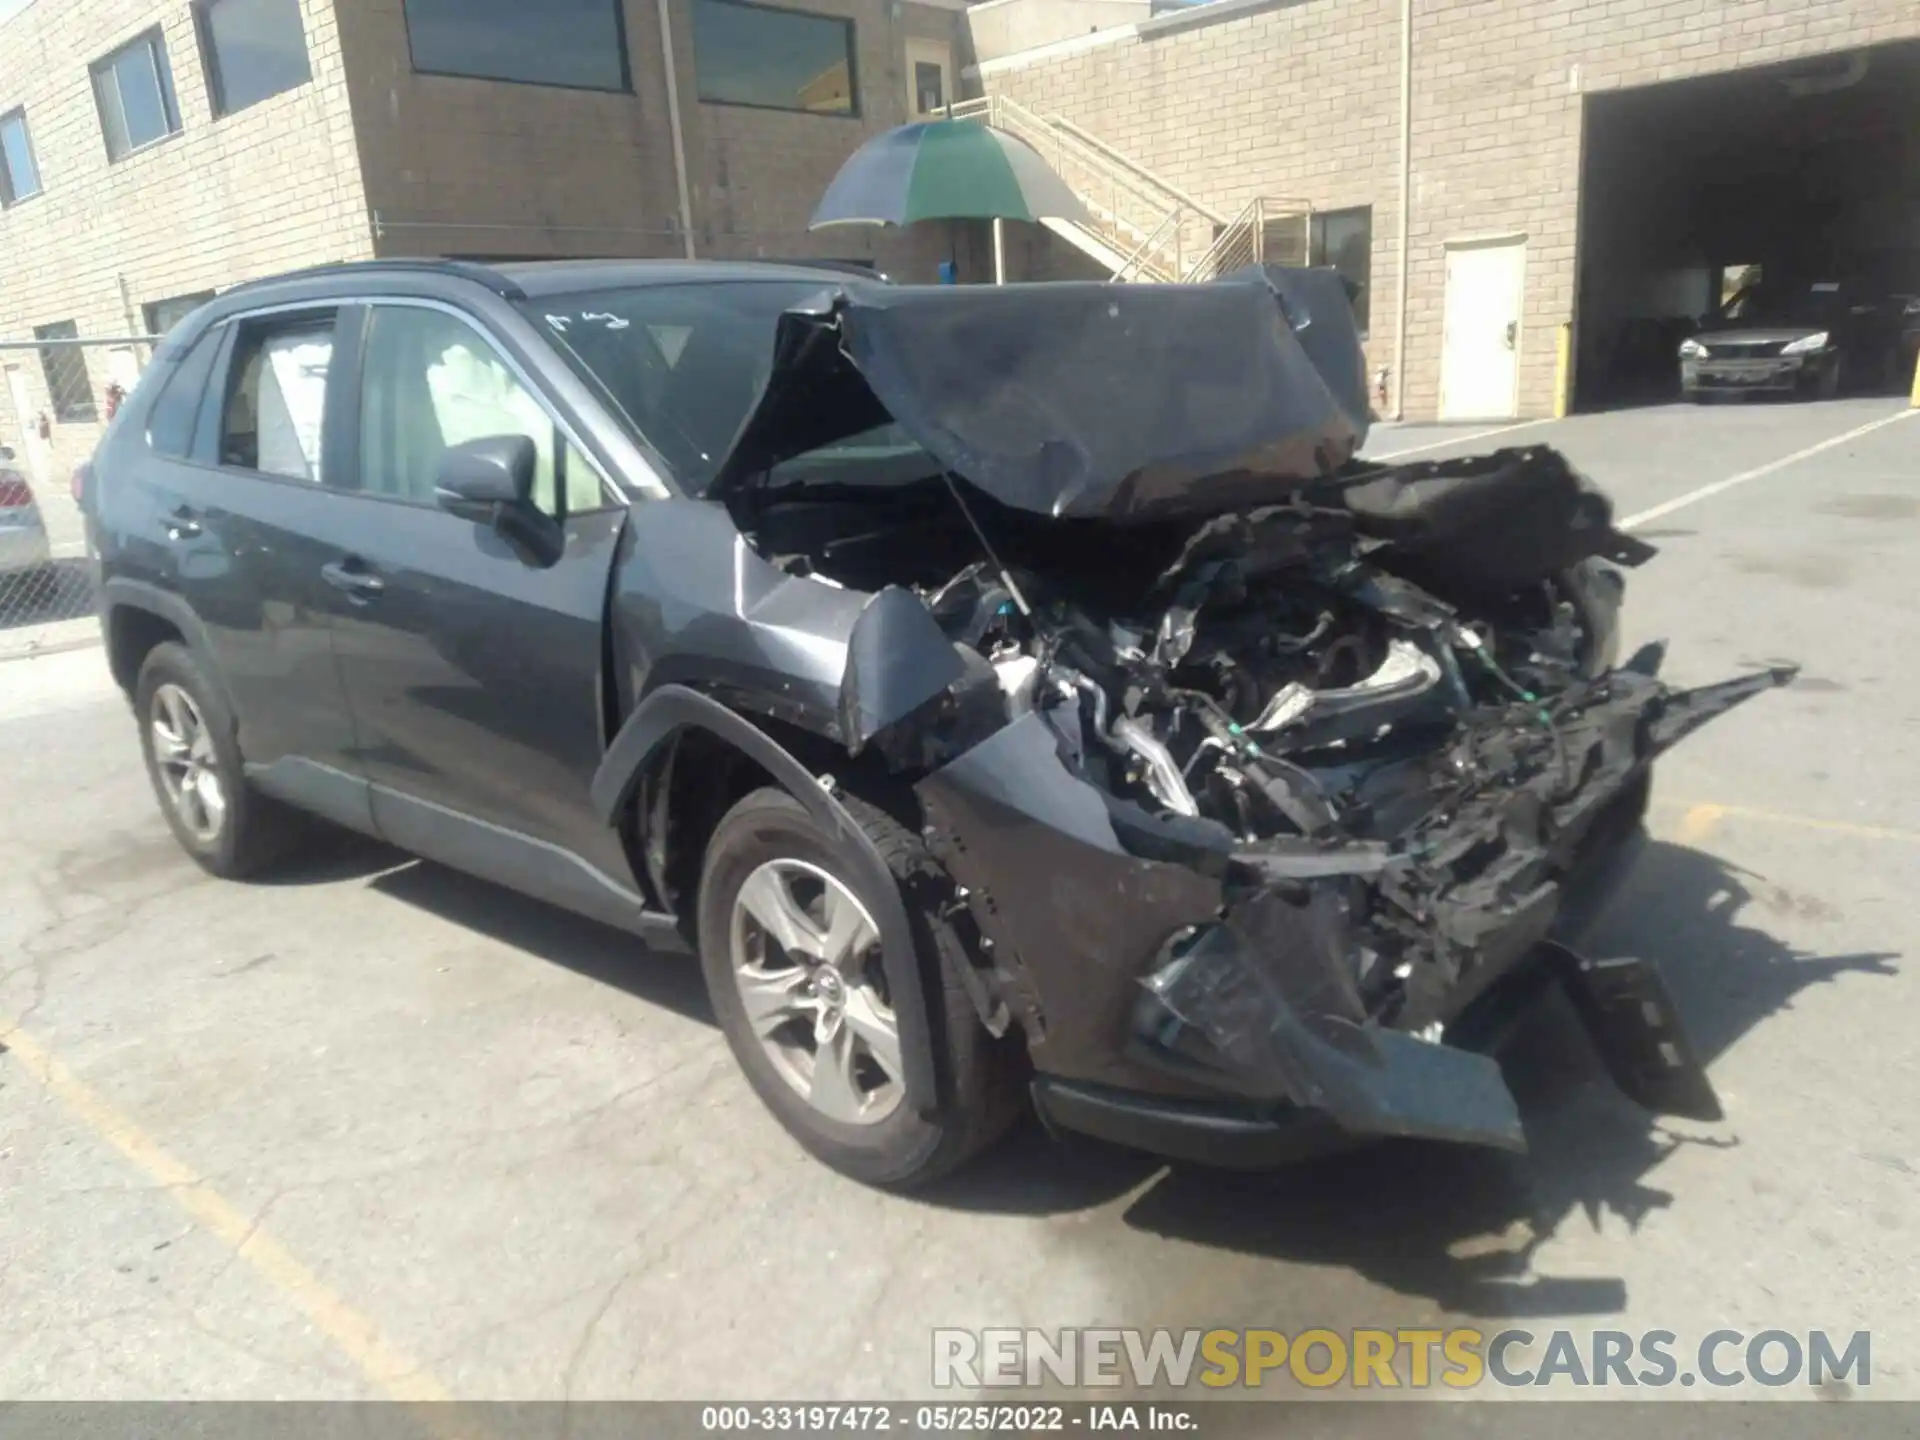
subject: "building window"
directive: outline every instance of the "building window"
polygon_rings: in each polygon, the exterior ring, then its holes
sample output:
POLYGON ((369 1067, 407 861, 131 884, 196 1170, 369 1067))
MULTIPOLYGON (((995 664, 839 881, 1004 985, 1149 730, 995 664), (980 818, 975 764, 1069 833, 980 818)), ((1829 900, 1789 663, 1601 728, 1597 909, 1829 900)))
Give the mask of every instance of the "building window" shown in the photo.
POLYGON ((178 132, 180 125, 167 55, 160 30, 156 27, 90 67, 109 159, 116 160, 178 132))
POLYGON ((627 91, 631 88, 620 0, 403 0, 413 68, 424 73, 609 91, 627 91))
POLYGON ((23 109, 17 108, 0 119, 0 203, 9 206, 40 193, 41 184, 23 109))
POLYGON ((308 82, 311 73, 298 0, 205 0, 194 9, 207 74, 213 115, 229 115, 308 82))
MULTIPOLYGON (((98 418, 83 350, 76 344, 51 344, 41 346, 39 354, 55 417, 60 423, 95 423, 98 418)), ((77 326, 72 320, 34 327, 35 339, 42 341, 72 341, 78 338, 77 326)))
POLYGON ((850 117, 859 114, 855 93, 854 27, 852 21, 731 0, 694 0, 694 38, 698 98, 705 102, 850 117))
POLYGON ((148 335, 164 336, 192 312, 214 298, 215 292, 211 290, 202 290, 147 303, 142 308, 148 335))
POLYGON ((1369 331, 1371 274, 1371 207, 1316 212, 1312 215, 1310 264, 1332 266, 1348 282, 1357 326, 1363 338, 1369 331))

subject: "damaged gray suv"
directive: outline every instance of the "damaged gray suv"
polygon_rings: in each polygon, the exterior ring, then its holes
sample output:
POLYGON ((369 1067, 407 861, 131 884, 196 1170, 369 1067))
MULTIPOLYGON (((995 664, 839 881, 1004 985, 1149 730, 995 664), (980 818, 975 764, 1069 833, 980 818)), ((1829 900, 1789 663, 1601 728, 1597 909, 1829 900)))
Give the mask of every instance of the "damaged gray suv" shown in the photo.
POLYGON ((1030 1099, 1049 1124, 1204 1162, 1257 1166, 1367 1136, 1418 1136, 1519 1148, 1523 1129, 1491 1050, 1534 991, 1565 986, 1621 1087, 1651 1108, 1712 1116, 1717 1104, 1650 964, 1579 952, 1580 924, 1632 854, 1656 756, 1713 716, 1790 676, 1777 669, 1686 692, 1658 680, 1659 650, 1616 656, 1620 570, 1651 555, 1562 457, 1543 447, 1394 469, 1364 464, 1364 365, 1345 292, 1333 272, 1258 268, 1205 285, 909 288, 798 266, 604 262, 509 266, 374 261, 239 287, 177 326, 103 439, 88 496, 111 666, 132 702, 154 791, 180 843, 213 873, 237 877, 280 856, 314 814, 700 956, 718 1021, 754 1089, 803 1146, 851 1176, 889 1186, 928 1181, 990 1144, 1030 1099))

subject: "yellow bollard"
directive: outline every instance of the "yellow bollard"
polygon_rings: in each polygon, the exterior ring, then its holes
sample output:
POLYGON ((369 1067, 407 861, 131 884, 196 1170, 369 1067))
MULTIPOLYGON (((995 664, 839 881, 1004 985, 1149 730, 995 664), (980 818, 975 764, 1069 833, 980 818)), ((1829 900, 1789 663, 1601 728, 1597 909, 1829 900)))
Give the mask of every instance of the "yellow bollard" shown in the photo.
MULTIPOLYGON (((1554 419, 1565 419, 1570 409, 1570 388, 1572 376, 1572 322, 1562 322, 1558 328, 1557 341, 1554 419)), ((1916 404, 1920 406, 1920 380, 1916 380, 1916 404)))

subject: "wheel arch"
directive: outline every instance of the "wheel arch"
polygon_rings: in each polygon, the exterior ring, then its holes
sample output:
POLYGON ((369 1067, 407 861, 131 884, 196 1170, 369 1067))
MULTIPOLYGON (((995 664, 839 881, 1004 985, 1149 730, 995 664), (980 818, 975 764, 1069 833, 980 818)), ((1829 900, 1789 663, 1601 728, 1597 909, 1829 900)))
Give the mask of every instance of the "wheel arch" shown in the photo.
POLYGON ((113 678, 130 700, 134 696, 142 663, 157 645, 170 642, 182 643, 195 653, 231 724, 238 722, 231 695, 217 666, 203 622, 180 596, 143 582, 116 577, 105 582, 101 590, 101 616, 108 661, 113 678))
POLYGON ((872 841, 815 772, 766 731, 709 696, 685 686, 668 684, 649 692, 621 726, 594 776, 590 796, 597 812, 608 825, 633 824, 633 840, 654 892, 669 904, 677 877, 685 875, 688 852, 674 850, 674 802, 687 792, 673 777, 687 763, 722 761, 725 767, 718 785, 703 786, 703 794, 725 801, 710 818, 714 820, 749 790, 767 782, 789 793, 843 848, 868 893, 876 897, 883 960, 901 1034, 907 1104, 925 1114, 939 1109, 943 1097, 933 1055, 930 998, 905 906, 887 864, 872 841))

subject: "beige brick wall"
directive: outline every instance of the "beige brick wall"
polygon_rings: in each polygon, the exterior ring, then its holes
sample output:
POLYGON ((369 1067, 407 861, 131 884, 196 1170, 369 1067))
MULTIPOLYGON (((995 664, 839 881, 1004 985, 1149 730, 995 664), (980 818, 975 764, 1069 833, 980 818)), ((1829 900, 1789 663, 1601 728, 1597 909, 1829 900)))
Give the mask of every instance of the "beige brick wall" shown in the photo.
MULTIPOLYGON (((1406 402, 1412 419, 1437 411, 1446 243, 1475 236, 1518 233, 1528 240, 1519 403, 1523 414, 1543 414, 1552 407, 1557 326, 1572 318, 1583 94, 1818 54, 1866 43, 1920 36, 1920 7, 1911 0, 1414 0, 1413 194, 1410 220, 1406 402)), ((1370 203, 1373 213, 1372 357, 1392 364, 1398 190, 1400 5, 1397 0, 1278 0, 1268 9, 1001 68, 991 66, 980 83, 1043 112, 1063 114, 1209 203, 1230 213, 1254 193, 1303 199, 1323 210, 1370 203)))
MULTIPOLYGON (((29 339, 35 326, 72 319, 82 336, 118 337, 138 328, 143 304, 309 264, 364 257, 370 244, 331 0, 301 0, 312 81, 227 117, 215 119, 187 0, 141 5, 122 0, 38 0, 0 27, 0 112, 24 104, 43 191, 0 212, 0 338, 29 339), (156 23, 162 26, 182 131, 113 164, 107 159, 88 64, 156 23)), ((41 496, 55 541, 77 539, 65 478, 98 438, 97 425, 55 425, 50 457, 54 494, 41 496)), ((38 356, 31 351, 6 351, 0 359, 26 381, 31 411, 51 410, 38 356)), ((23 449, 22 416, 15 415, 8 387, 0 385, 0 440, 23 449)), ((88 348, 89 376, 97 404, 109 377, 107 352, 88 348)))
MULTIPOLYGON (((401 0, 358 0, 348 8, 342 39, 370 206, 378 217, 380 253, 679 256, 683 251, 655 0, 624 0, 631 95, 418 74, 411 71, 401 0)), ((796 8, 855 19, 860 117, 849 119, 700 103, 689 0, 675 0, 670 12, 697 253, 706 258, 822 256, 878 261, 892 271, 930 277, 945 238, 844 229, 810 236, 805 223, 834 172, 863 140, 905 119, 904 39, 909 35, 957 41, 958 15, 955 10, 884 0, 814 0, 796 8)))

